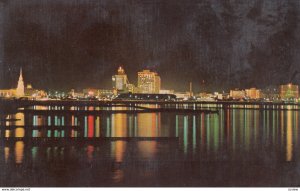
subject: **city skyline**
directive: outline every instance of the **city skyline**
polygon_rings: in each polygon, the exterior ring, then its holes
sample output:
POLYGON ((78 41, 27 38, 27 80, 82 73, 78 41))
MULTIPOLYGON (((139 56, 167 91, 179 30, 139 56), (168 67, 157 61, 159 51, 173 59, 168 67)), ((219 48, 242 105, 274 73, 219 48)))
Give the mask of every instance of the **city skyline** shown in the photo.
POLYGON ((0 187, 27 190, 42 187, 78 188, 107 187, 189 187, 222 188, 273 187, 297 191, 300 184, 300 88, 300 0, 80 0, 0 0, 0 174, 0 187))
MULTIPOLYGON (((176 89, 183 91, 189 86, 189 82, 193 82, 193 88, 200 91, 204 84, 207 89, 228 89, 232 87, 245 88, 256 87, 260 88, 270 85, 279 85, 291 82, 299 84, 299 76, 293 72, 299 71, 299 60, 300 40, 297 34, 299 30, 299 1, 250 1, 241 3, 233 2, 201 1, 158 1, 146 2, 132 1, 129 5, 114 1, 36 1, 32 0, 24 1, 0 1, 0 88, 9 88, 14 84, 18 70, 21 66, 27 75, 28 81, 35 82, 37 88, 44 89, 59 89, 84 88, 89 86, 109 88, 111 84, 110 77, 119 65, 123 65, 130 77, 143 69, 149 69, 158 72, 164 81, 163 88, 176 89)), ((132 83, 137 83, 134 78, 132 83)))
POLYGON ((80 90, 78 89, 73 89, 61 92, 57 90, 47 91, 34 89, 30 83, 25 86, 22 69, 21 67, 20 70, 19 77, 16 88, 4 89, 0 89, 0 98, 17 98, 42 99, 54 98, 65 99, 71 99, 75 100, 82 99, 105 100, 124 99, 163 99, 164 95, 170 99, 184 101, 188 100, 201 101, 219 101, 223 100, 230 101, 232 100, 245 101, 292 101, 298 102, 299 94, 299 86, 293 83, 281 84, 280 86, 271 88, 258 89, 254 87, 242 89, 236 88, 232 88, 228 91, 205 91, 203 90, 199 92, 193 90, 191 81, 189 91, 178 91, 170 89, 161 89, 161 79, 158 73, 148 70, 142 70, 137 73, 137 77, 138 81, 137 84, 130 83, 129 79, 123 67, 119 66, 115 74, 111 78, 112 86, 108 89, 88 87, 80 90), (131 96, 135 93, 134 97, 131 96))

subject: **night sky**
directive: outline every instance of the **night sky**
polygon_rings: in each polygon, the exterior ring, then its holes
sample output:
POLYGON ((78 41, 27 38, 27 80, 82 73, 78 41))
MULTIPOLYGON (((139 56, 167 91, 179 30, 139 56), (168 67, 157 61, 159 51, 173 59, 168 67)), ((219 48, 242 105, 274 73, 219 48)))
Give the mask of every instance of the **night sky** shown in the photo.
MULTIPOLYGON (((93 87, 98 88, 111 88, 111 77, 116 71, 119 65, 123 66, 131 82, 136 83, 138 71, 147 68, 158 72, 162 79, 162 89, 188 90, 189 81, 193 82, 195 90, 219 90, 236 87, 243 88, 254 86, 261 88, 289 82, 295 71, 300 71, 300 0, 246 0, 242 1, 226 0, 87 0, 0 0, 0 88, 7 88, 16 87, 19 70, 23 66, 25 83, 31 83, 34 88, 67 90, 73 88, 93 87)), ((300 73, 291 80, 295 83, 300 83, 300 73)))

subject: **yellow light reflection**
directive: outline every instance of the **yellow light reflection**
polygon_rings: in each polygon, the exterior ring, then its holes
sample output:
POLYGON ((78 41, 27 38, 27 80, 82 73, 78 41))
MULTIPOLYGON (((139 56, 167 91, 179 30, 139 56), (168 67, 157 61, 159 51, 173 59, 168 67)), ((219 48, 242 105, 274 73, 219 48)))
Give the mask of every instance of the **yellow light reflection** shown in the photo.
POLYGON ((9 147, 5 147, 4 149, 5 157, 5 163, 7 163, 9 157, 9 153, 10 151, 9 147))
POLYGON ((24 137, 25 136, 25 132, 24 128, 16 128, 15 131, 15 137, 24 137))
POLYGON ((9 138, 10 136, 10 130, 5 130, 5 138, 9 138))
POLYGON ((98 117, 96 118, 95 127, 95 137, 100 137, 100 117, 98 117))
POLYGON ((295 120, 294 124, 296 124, 295 131, 294 136, 295 134, 295 139, 294 137, 295 141, 295 143, 298 143, 298 112, 294 112, 294 116, 295 120))
MULTIPOLYGON (((145 113, 141 114, 138 114, 138 136, 143 137, 153 137, 158 136, 158 131, 157 133, 156 129, 160 129, 160 122, 157 123, 157 117, 155 113, 145 113)), ((160 117, 158 117, 158 120, 160 120, 160 117)))
MULTIPOLYGON (((8 126, 10 125, 10 122, 8 121, 6 121, 5 125, 8 126)), ((7 120, 11 119, 11 116, 9 114, 6 118, 7 120)))
POLYGON ((15 161, 17 164, 21 164, 23 160, 24 148, 24 142, 22 141, 17 141, 15 144, 15 161))
POLYGON ((115 162, 122 162, 124 157, 124 155, 126 148, 126 142, 122 141, 117 141, 112 144, 114 144, 115 158, 115 162))
POLYGON ((281 110, 280 115, 281 121, 280 119, 281 124, 280 128, 281 130, 281 134, 280 132, 281 136, 281 139, 283 143, 284 137, 284 112, 282 111, 281 110))
POLYGON ((113 121, 112 127, 113 131, 112 132, 112 137, 126 137, 127 135, 127 115, 125 114, 116 114, 112 116, 112 123, 113 121))
POLYGON ((16 121, 16 125, 19 126, 24 126, 24 113, 17 113, 15 117, 17 118, 15 119, 19 119, 16 121))
POLYGON ((142 157, 148 159, 150 159, 154 157, 157 152, 157 142, 155 141, 140 141, 139 140, 138 145, 139 153, 140 151, 142 157))
POLYGON ((286 137, 287 135, 286 140, 286 161, 291 161, 292 159, 292 155, 293 145, 292 140, 293 142, 292 137, 292 114, 290 110, 288 111, 287 112, 287 128, 286 137))

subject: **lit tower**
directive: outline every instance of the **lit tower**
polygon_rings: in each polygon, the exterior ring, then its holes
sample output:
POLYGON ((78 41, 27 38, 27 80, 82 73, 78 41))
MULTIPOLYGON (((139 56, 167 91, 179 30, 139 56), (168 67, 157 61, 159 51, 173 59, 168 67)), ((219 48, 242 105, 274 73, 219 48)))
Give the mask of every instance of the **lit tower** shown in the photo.
POLYGON ((118 71, 118 75, 125 75, 125 73, 124 69, 120 66, 119 65, 118 71))
POLYGON ((20 74, 17 87, 16 91, 16 95, 17 97, 21 97, 25 95, 24 88, 25 90, 24 85, 24 83, 22 73, 22 67, 20 70, 20 74))
POLYGON ((144 70, 140 72, 138 72, 138 84, 139 92, 142 93, 146 93, 150 94, 155 93, 159 93, 161 85, 161 81, 160 77, 156 72, 152 72, 149 70, 144 70))
POLYGON ((118 92, 123 93, 128 91, 128 87, 129 83, 127 76, 123 68, 120 66, 118 69, 117 74, 112 76, 113 88, 115 90, 118 92))
POLYGON ((189 94, 190 92, 190 97, 193 97, 192 82, 190 82, 190 89, 189 94))

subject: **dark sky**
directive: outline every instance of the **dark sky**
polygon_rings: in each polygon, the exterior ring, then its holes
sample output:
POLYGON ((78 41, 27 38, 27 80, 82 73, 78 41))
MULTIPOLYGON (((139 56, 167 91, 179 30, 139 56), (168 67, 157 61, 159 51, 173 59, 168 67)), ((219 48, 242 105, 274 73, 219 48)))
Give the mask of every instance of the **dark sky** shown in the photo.
MULTIPOLYGON (((111 78, 119 65, 124 66, 130 81, 136 83, 138 71, 145 68, 157 71, 161 75, 163 88, 182 90, 188 89, 188 82, 192 81, 196 90, 200 91, 203 87, 202 81, 205 80, 204 88, 220 90, 232 87, 244 88, 255 86, 262 88, 271 85, 276 85, 288 82, 296 70, 300 71, 300 15, 299 0, 221 0, 101 0, 0 0, 0 87, 7 88, 16 86, 19 68, 23 66, 25 83, 31 83, 35 88, 52 89, 65 89, 91 87, 100 88, 111 88, 111 78)), ((293 79, 294 83, 300 83, 300 74, 293 79)))

